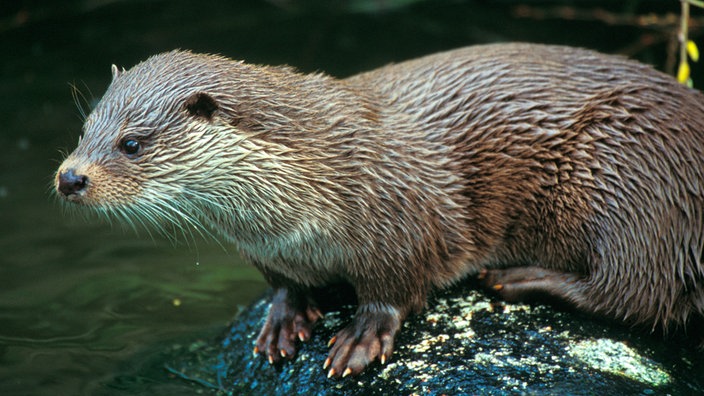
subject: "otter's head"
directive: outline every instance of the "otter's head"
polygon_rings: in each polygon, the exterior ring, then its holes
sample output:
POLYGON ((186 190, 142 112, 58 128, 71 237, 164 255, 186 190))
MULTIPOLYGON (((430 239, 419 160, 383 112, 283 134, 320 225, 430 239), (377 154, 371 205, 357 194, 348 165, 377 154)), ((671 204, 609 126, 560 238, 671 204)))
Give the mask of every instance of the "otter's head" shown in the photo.
POLYGON ((251 235, 264 233, 257 225, 267 225, 266 232, 287 233, 311 215, 307 211, 326 199, 321 192, 330 190, 326 182, 333 176, 339 178, 343 171, 331 169, 321 147, 333 143, 318 131, 328 131, 350 123, 334 117, 318 117, 321 111, 342 108, 331 101, 321 101, 319 96, 308 94, 321 84, 332 81, 323 76, 298 74, 287 68, 253 66, 216 56, 174 51, 155 56, 126 71, 113 67, 113 79, 106 93, 86 120, 78 147, 65 160, 56 173, 55 184, 57 194, 66 201, 94 208, 101 213, 122 218, 131 224, 140 223, 181 231, 191 225, 204 232, 204 219, 222 234, 237 239, 247 232, 251 235))
POLYGON ((225 169, 221 162, 233 163, 236 158, 246 155, 252 148, 242 143, 243 137, 234 126, 233 110, 222 108, 232 102, 234 89, 226 76, 239 67, 246 73, 245 64, 214 56, 174 51, 154 56, 127 71, 112 67, 113 79, 106 93, 85 121, 78 147, 63 162, 56 173, 55 186, 58 196, 69 202, 94 208, 99 212, 124 218, 131 223, 152 223, 162 228, 162 223, 195 224, 204 213, 203 200, 213 207, 224 204, 205 195, 207 191, 221 190, 225 169))

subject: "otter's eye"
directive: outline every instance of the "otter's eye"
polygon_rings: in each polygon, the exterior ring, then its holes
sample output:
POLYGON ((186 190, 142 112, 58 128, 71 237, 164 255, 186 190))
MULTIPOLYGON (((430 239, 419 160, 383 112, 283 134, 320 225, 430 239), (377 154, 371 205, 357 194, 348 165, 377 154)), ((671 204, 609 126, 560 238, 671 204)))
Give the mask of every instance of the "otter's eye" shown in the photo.
POLYGON ((121 142, 120 147, 123 152, 128 155, 134 155, 138 153, 140 149, 140 142, 134 139, 126 138, 128 139, 125 139, 121 142))

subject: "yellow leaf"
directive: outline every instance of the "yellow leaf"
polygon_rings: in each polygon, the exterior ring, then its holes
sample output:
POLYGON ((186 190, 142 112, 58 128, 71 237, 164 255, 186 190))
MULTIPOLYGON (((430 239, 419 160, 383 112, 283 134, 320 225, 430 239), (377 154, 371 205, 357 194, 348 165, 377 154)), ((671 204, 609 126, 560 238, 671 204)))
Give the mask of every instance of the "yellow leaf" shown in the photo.
POLYGON ((678 69, 677 78, 678 82, 685 84, 689 78, 690 76, 690 68, 688 63, 686 62, 681 62, 678 69))
POLYGON ((699 53, 698 48, 695 42, 691 40, 687 41, 686 49, 689 56, 694 62, 697 62, 699 58, 699 53))

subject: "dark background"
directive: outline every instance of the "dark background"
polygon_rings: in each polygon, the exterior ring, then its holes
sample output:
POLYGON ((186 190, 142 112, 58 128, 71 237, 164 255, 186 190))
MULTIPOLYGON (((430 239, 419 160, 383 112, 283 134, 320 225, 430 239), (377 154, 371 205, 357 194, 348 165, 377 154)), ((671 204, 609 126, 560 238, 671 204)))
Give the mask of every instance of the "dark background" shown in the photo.
MULTIPOLYGON (((336 76, 346 76, 381 65, 459 46, 498 41, 526 41, 580 46, 633 57, 672 74, 676 65, 676 37, 680 4, 678 0, 628 1, 434 1, 430 0, 272 1, 185 1, 74 0, 68 1, 5 1, 0 4, 0 246, 0 394, 191 394, 204 389, 168 376, 164 368, 163 353, 212 339, 236 313, 238 305, 247 304, 266 288, 254 269, 240 262, 234 247, 223 248, 209 241, 172 246, 169 242, 91 218, 87 221, 65 211, 51 195, 52 176, 64 153, 71 151, 80 133, 82 118, 72 95, 72 84, 84 95, 77 101, 87 109, 94 105, 110 82, 110 64, 128 67, 152 54, 176 48, 216 53, 254 63, 288 64, 308 72, 321 70, 336 76)), ((702 46, 702 10, 692 9, 691 37, 702 46)), ((694 87, 704 86, 704 71, 701 64, 692 64, 694 87)))

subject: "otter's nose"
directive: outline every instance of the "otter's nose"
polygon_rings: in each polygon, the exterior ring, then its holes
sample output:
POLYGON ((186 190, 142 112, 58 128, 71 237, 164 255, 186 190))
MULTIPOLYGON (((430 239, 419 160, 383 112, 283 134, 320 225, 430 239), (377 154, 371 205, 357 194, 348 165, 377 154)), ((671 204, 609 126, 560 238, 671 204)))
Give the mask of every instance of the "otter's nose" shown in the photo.
POLYGON ((69 169, 64 172, 59 172, 58 183, 58 191, 65 196, 76 194, 84 190, 87 185, 88 181, 88 177, 84 175, 77 175, 73 169, 69 169))

